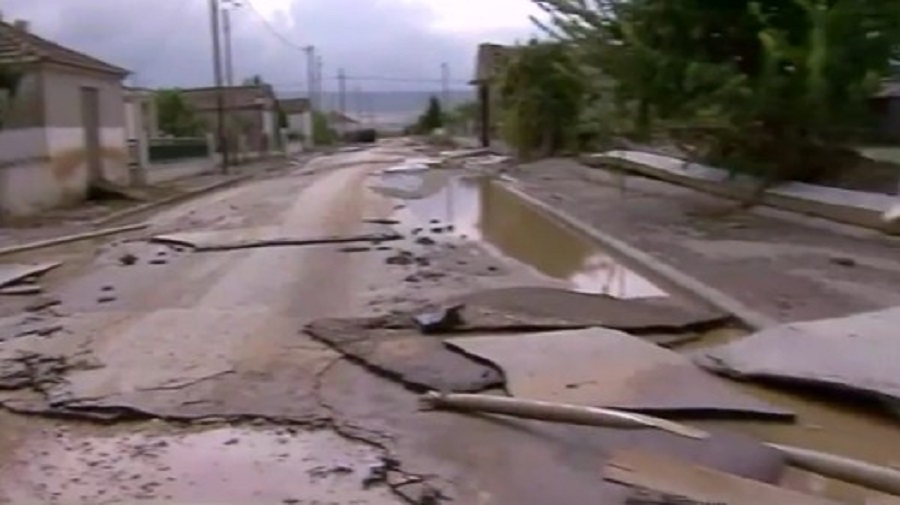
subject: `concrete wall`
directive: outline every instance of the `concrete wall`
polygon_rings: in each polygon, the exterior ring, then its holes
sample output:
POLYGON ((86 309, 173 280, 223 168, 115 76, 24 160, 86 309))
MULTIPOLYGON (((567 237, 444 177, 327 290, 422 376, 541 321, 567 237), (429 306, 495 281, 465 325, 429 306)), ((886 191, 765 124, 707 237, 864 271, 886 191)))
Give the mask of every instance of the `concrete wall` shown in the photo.
POLYGON ((83 121, 81 107, 81 89, 86 87, 98 89, 99 106, 101 171, 104 179, 123 184, 128 184, 128 169, 127 136, 125 126, 124 91, 121 81, 113 76, 104 76, 62 67, 47 67, 44 72, 45 123, 48 127, 48 149, 52 164, 62 173, 75 175, 87 171, 83 121))
POLYGON ((288 127, 287 125, 288 131, 301 133, 308 136, 312 130, 312 120, 310 112, 302 112, 304 113, 287 114, 288 127))
POLYGON ((145 172, 146 183, 151 184, 157 184, 211 172, 217 170, 217 160, 211 157, 206 159, 197 159, 161 164, 150 165, 145 172))
MULTIPOLYGON (((232 138, 232 145, 237 144, 236 138, 239 136, 245 139, 246 145, 241 145, 240 150, 261 151, 265 148, 272 149, 275 144, 275 138, 269 137, 266 141, 266 115, 260 106, 251 108, 232 109, 225 112, 226 119, 225 123, 229 128, 228 136, 232 138)), ((216 110, 203 110, 198 112, 198 116, 208 127, 208 131, 215 135, 218 127, 218 114, 216 110)))

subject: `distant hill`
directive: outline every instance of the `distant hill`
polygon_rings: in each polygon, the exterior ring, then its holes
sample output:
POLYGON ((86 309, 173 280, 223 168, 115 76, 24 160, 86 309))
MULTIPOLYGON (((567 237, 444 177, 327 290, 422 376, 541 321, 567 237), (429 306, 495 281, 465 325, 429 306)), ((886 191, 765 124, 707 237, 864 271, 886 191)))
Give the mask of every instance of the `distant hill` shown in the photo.
MULTIPOLYGON (((431 96, 440 96, 440 91, 365 91, 357 93, 348 91, 346 98, 346 114, 367 124, 372 123, 381 126, 404 126, 414 121, 425 109, 431 96)), ((460 104, 476 100, 476 95, 474 91, 467 91, 454 90, 449 93, 449 102, 451 107, 460 104)), ((339 94, 335 92, 323 92, 323 102, 325 110, 339 110, 339 94)), ((280 98, 293 98, 306 95, 290 94, 282 94, 280 98)))

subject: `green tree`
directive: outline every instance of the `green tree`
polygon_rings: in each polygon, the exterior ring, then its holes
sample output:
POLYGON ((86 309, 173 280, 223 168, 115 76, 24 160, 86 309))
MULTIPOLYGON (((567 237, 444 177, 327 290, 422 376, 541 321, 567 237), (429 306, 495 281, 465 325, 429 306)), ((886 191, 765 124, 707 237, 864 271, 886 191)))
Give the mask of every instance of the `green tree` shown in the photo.
POLYGON ((328 119, 325 113, 317 110, 313 112, 312 120, 313 136, 313 141, 315 145, 332 145, 337 141, 338 137, 337 132, 330 127, 328 119))
POLYGON ((179 89, 163 89, 156 92, 154 98, 157 108, 159 128, 164 133, 177 137, 191 137, 200 135, 204 128, 202 121, 197 117, 194 111, 186 102, 179 89))
POLYGON ((457 105, 445 115, 445 125, 456 130, 463 131, 467 128, 475 124, 480 120, 479 107, 478 102, 473 101, 469 101, 457 105))
POLYGON ((502 73, 500 86, 501 128, 505 140, 516 149, 519 157, 544 156, 576 145, 578 134, 576 118, 582 110, 585 93, 584 79, 573 59, 567 46, 559 43, 551 43, 532 40, 526 45, 518 47, 502 73))
POLYGON ((424 134, 430 133, 444 125, 444 114, 440 102, 436 96, 431 96, 426 110, 419 118, 416 124, 418 132, 424 134))
POLYGON ((544 26, 552 34, 576 48, 580 63, 610 77, 616 108, 633 119, 631 133, 646 138, 651 131, 661 131, 691 146, 696 157, 761 176, 764 186, 782 179, 812 180, 837 163, 840 146, 866 125, 867 100, 898 55, 900 39, 900 2, 890 0, 660 0, 534 0, 551 15, 551 22, 544 26))
POLYGON ((260 74, 255 74, 251 76, 244 79, 242 83, 244 85, 251 86, 259 86, 265 84, 265 82, 260 74))

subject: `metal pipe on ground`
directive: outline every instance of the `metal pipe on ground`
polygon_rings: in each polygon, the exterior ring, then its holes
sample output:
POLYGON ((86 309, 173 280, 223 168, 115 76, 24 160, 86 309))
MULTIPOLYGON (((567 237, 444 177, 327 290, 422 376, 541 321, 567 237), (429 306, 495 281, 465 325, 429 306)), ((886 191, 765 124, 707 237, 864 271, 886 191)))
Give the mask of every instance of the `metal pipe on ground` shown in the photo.
MULTIPOLYGON (((422 401, 427 407, 468 412, 499 414, 551 422, 633 429, 640 428, 658 429, 690 438, 704 438, 707 434, 689 426, 658 418, 615 410, 479 394, 445 394, 430 392, 422 396, 422 401)), ((831 478, 900 497, 900 471, 849 458, 817 451, 779 444, 766 444, 782 453, 790 465, 831 478)))
POLYGON ((654 417, 615 410, 577 405, 571 405, 478 394, 445 394, 430 392, 422 396, 423 405, 427 407, 472 412, 499 414, 523 418, 563 423, 631 429, 657 429, 689 438, 702 439, 708 436, 705 432, 685 425, 654 417))

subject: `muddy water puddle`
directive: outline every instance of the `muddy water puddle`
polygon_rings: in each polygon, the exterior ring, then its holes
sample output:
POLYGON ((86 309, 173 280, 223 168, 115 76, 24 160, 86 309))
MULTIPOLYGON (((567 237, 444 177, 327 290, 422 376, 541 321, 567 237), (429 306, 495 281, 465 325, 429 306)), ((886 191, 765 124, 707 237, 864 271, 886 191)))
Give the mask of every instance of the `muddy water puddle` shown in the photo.
POLYGON ((403 199, 404 207, 398 214, 403 222, 426 233, 443 231, 447 225, 452 225, 455 236, 481 242, 500 254, 529 266, 544 275, 564 281, 574 290, 588 293, 605 294, 621 298, 665 296, 666 292, 649 280, 639 275, 611 257, 586 237, 566 228, 527 204, 498 184, 487 178, 450 177, 434 171, 380 175, 381 188, 387 187, 389 195, 403 199))
POLYGON ((368 446, 351 442, 330 431, 307 431, 284 428, 261 430, 224 427, 177 435, 145 433, 106 436, 78 436, 62 431, 23 443, 2 469, 0 499, 15 503, 38 503, 93 504, 148 500, 185 503, 362 504, 391 504, 400 503, 387 487, 377 486, 364 491, 362 482, 379 459, 377 452, 368 446))
MULTIPOLYGON (((701 427, 725 429, 742 432, 768 442, 811 449, 852 458, 900 470, 900 421, 875 405, 864 405, 842 398, 808 392, 792 391, 746 382, 730 381, 731 385, 738 390, 792 411, 796 414, 796 421, 792 423, 736 421, 709 421, 691 423, 701 427)), ((849 484, 827 479, 819 475, 792 469, 785 477, 784 485, 808 493, 827 496, 849 505, 900 504, 900 497, 885 498, 872 491, 849 484)), ((690 353, 705 348, 734 341, 746 335, 745 331, 737 329, 712 331, 701 339, 679 347, 679 352, 690 353)))

